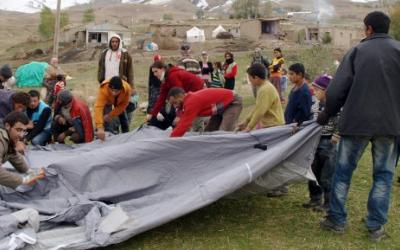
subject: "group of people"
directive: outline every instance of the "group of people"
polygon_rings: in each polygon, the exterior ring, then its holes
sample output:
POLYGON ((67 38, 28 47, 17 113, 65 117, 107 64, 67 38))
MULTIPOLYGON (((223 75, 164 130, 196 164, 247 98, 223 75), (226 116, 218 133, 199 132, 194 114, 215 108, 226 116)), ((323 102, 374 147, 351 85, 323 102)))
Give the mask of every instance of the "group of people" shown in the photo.
MULTIPOLYGON (((392 181, 399 153, 397 138, 400 134, 400 106, 397 98, 400 94, 400 87, 397 81, 400 77, 400 44, 388 35, 390 20, 383 12, 372 12, 364 19, 366 38, 346 54, 334 77, 323 75, 317 76, 311 85, 307 84, 305 67, 300 63, 294 63, 285 70, 282 52, 279 48, 274 49, 275 57, 271 64, 261 54, 260 48, 255 50, 253 60, 246 73, 254 91, 255 105, 243 122, 238 122, 243 106, 241 96, 234 92, 236 75, 238 67, 231 52, 225 53, 225 63, 210 63, 206 52, 202 52, 202 62, 191 57, 190 46, 186 44, 181 47, 182 59, 175 65, 164 63, 162 56, 156 55, 149 71, 149 99, 146 122, 161 129, 172 127, 171 137, 180 137, 200 123, 204 125, 204 131, 249 131, 294 123, 294 133, 306 121, 314 119, 323 126, 312 167, 317 180, 309 182, 310 199, 303 207, 327 212, 327 217, 319 223, 322 228, 337 232, 343 232, 347 216, 345 205, 353 171, 368 143, 372 142, 373 166, 373 185, 368 202, 368 214, 365 220, 371 240, 380 240, 384 235, 383 226, 387 221, 392 181), (285 101, 282 82, 288 79, 293 85, 284 111, 282 105, 285 101)), ((26 93, 0 89, 0 155, 2 164, 8 159, 17 170, 27 174, 23 178, 0 167, 0 184, 17 190, 33 184, 44 176, 43 171, 31 171, 22 156, 26 141, 36 145, 44 145, 50 141, 64 143, 67 138, 76 143, 90 142, 94 139, 95 129, 100 140, 106 140, 106 132, 128 132, 133 110, 132 100, 136 94, 134 86, 132 58, 122 46, 120 37, 116 35, 110 38, 109 47, 101 54, 98 70, 99 89, 94 108, 94 126, 88 105, 64 88, 55 95, 54 105, 50 105, 41 99, 38 91, 32 90, 26 93)), ((4 82, 10 78, 9 65, 0 69, 0 81, 4 82)), ((270 196, 278 196, 287 193, 287 186, 272 191, 270 196)))

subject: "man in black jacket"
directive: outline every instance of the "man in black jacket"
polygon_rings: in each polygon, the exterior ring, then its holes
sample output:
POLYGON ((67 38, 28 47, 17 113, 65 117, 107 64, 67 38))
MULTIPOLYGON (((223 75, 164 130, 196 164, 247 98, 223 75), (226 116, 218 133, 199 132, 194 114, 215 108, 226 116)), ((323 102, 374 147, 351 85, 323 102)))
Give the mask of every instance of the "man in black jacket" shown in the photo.
POLYGON ((387 215, 389 208, 392 183, 398 153, 397 149, 396 136, 400 136, 400 103, 398 99, 400 95, 400 43, 391 38, 388 34, 391 19, 385 14, 377 11, 368 14, 364 19, 366 38, 346 54, 331 83, 327 90, 327 97, 326 108, 319 116, 317 120, 319 124, 326 124, 329 117, 332 117, 342 109, 339 130, 341 137, 339 146, 335 173, 333 179, 331 196, 328 215, 319 225, 324 229, 339 232, 344 230, 347 215, 345 206, 353 172, 369 142, 372 142, 373 172, 373 185, 369 195, 368 204, 368 213, 365 219, 366 226, 369 231, 369 238, 374 241, 379 241, 385 235, 383 226, 387 221, 387 215))

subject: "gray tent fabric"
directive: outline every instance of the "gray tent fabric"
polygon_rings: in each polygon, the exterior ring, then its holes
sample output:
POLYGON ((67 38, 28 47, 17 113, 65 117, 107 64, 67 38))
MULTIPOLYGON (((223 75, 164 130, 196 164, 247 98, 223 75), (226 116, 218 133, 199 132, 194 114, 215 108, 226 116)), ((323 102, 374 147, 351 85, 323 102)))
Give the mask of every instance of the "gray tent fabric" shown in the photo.
POLYGON ((292 125, 259 130, 249 133, 227 133, 221 132, 199 135, 193 134, 180 138, 168 138, 170 131, 163 131, 153 128, 142 128, 132 132, 107 138, 105 142, 96 141, 86 144, 69 146, 56 144, 27 151, 27 159, 33 168, 46 167, 46 177, 28 191, 20 193, 5 187, 0 187, 0 223, 0 231, 4 236, 0 241, 0 250, 9 245, 10 241, 15 239, 15 217, 9 217, 11 213, 27 208, 37 211, 40 215, 40 229, 35 235, 35 243, 24 241, 15 248, 34 249, 88 249, 122 242, 138 234, 163 224, 214 202, 233 193, 249 195, 266 191, 294 181, 315 179, 310 168, 319 141, 321 128, 315 123, 310 123, 292 136, 292 125), (253 147, 257 144, 263 144, 266 150, 253 147))

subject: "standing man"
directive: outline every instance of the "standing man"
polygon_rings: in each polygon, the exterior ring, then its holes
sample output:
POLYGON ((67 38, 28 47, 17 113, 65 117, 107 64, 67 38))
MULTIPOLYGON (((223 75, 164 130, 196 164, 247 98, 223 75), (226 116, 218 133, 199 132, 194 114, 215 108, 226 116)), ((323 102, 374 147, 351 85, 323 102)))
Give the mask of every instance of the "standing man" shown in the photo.
POLYGON ((181 59, 178 61, 177 66, 200 77, 201 75, 201 67, 198 61, 192 57, 191 52, 192 54, 191 45, 187 43, 185 43, 180 46, 181 59))
POLYGON ((27 141, 31 141, 32 145, 37 145, 44 146, 51 138, 51 133, 52 113, 51 109, 44 101, 40 100, 40 93, 36 90, 32 90, 27 93, 30 95, 30 103, 28 108, 26 112, 31 123, 31 128, 25 138, 27 141))
POLYGON ((389 208, 392 183, 398 152, 398 147, 395 137, 400 135, 400 103, 398 98, 400 94, 400 43, 391 38, 388 34, 390 23, 390 18, 382 12, 376 11, 368 14, 364 20, 366 38, 359 44, 350 50, 344 57, 326 93, 326 106, 323 112, 319 115, 317 120, 319 124, 324 125, 328 123, 329 118, 334 116, 342 109, 339 125, 340 140, 335 173, 333 179, 329 208, 327 217, 319 223, 321 228, 336 232, 343 232, 346 224, 347 214, 345 206, 353 172, 356 168, 359 160, 370 142, 372 143, 373 172, 373 183, 368 200, 368 213, 365 219, 365 224, 369 232, 369 238, 373 241, 380 241, 385 235, 383 226, 387 221, 387 215, 389 208))
POLYGON ((121 125, 121 132, 125 133, 129 131, 129 123, 126 114, 125 110, 129 103, 130 97, 132 90, 129 84, 117 76, 113 76, 110 80, 106 80, 101 84, 96 101, 94 108, 95 125, 97 129, 97 135, 99 139, 104 140, 105 138, 105 131, 113 132, 110 126, 113 119, 114 118, 118 117, 121 125), (113 107, 111 111, 107 113, 106 106, 113 107))
MULTIPOLYGON (((122 48, 122 41, 119 35, 115 34, 110 37, 109 42, 109 48, 105 49, 102 53, 98 65, 98 81, 100 85, 105 81, 110 79, 115 76, 119 77, 130 85, 131 89, 134 90, 134 79, 133 64, 132 59, 130 55, 126 49, 122 48)), ((128 122, 131 120, 133 111, 129 112, 125 112, 128 117, 128 122)), ((133 97, 136 93, 132 90, 131 96, 133 97)), ((128 101, 133 102, 135 101, 132 98, 128 101)), ((122 129, 122 123, 121 126, 122 129)))

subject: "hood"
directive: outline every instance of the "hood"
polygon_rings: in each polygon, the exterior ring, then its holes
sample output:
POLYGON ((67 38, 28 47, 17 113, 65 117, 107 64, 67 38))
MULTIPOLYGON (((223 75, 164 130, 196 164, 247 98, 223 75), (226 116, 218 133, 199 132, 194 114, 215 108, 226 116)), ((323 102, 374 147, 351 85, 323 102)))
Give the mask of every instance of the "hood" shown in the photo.
POLYGON ((120 43, 119 41, 119 50, 122 50, 122 42, 121 38, 118 34, 114 33, 112 33, 108 40, 108 46, 111 50, 111 40, 112 38, 116 38, 119 39, 120 43))

